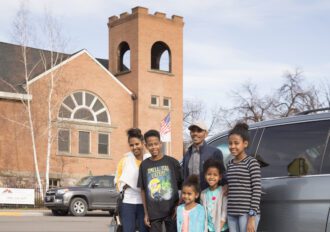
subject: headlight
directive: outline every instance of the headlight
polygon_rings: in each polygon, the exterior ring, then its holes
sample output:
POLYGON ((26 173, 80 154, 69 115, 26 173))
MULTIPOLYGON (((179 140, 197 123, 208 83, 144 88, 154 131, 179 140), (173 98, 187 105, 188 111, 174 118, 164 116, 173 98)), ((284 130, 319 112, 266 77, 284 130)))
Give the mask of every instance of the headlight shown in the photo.
POLYGON ((69 191, 69 189, 59 189, 59 191, 58 189, 56 193, 59 195, 62 195, 69 191))

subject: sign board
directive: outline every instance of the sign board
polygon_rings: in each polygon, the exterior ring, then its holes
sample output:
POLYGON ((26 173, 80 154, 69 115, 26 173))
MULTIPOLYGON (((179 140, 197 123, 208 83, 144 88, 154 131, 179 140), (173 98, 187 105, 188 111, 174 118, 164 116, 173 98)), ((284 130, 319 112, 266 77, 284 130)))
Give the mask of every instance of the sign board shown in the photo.
POLYGON ((35 190, 33 189, 29 189, 11 188, 0 188, 0 204, 30 204, 34 205, 35 195, 35 190))

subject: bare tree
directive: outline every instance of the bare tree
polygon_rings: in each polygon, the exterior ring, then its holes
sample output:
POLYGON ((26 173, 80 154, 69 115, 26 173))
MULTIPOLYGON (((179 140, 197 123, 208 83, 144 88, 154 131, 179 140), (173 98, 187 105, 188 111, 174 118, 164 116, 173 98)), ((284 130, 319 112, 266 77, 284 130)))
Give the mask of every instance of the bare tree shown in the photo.
POLYGON ((249 82, 243 84, 241 90, 233 92, 233 97, 237 105, 230 109, 232 115, 237 115, 238 119, 247 122, 247 123, 252 122, 257 122, 262 121, 269 118, 269 111, 273 105, 274 99, 266 95, 264 96, 260 96, 257 89, 257 86, 249 82))
POLYGON ((233 123, 232 120, 233 116, 230 110, 227 109, 218 105, 212 107, 210 115, 210 121, 209 132, 209 136, 211 136, 219 132, 227 129, 231 127, 233 123))
POLYGON ((237 121, 243 121, 249 123, 262 121, 270 118, 271 117, 269 112, 273 105, 274 100, 270 97, 266 95, 261 97, 258 92, 257 86, 249 82, 244 83, 238 91, 232 91, 231 96, 234 102, 234 106, 229 108, 219 106, 212 107, 210 118, 210 135, 223 130, 231 128, 237 121))
POLYGON ((185 99, 183 103, 183 131, 184 139, 185 143, 189 143, 190 139, 190 136, 188 132, 188 128, 191 123, 197 120, 204 120, 206 116, 207 112, 206 111, 206 106, 204 102, 200 100, 194 99, 185 99))
POLYGON ((196 100, 195 102, 185 102, 184 115, 185 115, 184 122, 187 123, 193 114, 198 119, 203 112, 203 117, 209 119, 210 123, 210 130, 211 134, 217 131, 230 128, 236 121, 244 121, 248 123, 255 122, 264 121, 264 120, 290 116, 306 110, 313 110, 330 106, 330 83, 322 83, 322 88, 316 88, 314 83, 309 83, 306 88, 302 72, 298 67, 292 72, 286 72, 283 83, 276 91, 276 89, 268 94, 260 95, 257 86, 251 82, 244 83, 238 91, 233 91, 231 95, 233 100, 233 107, 228 108, 219 106, 212 107, 211 114, 208 116, 207 106, 200 101, 196 100))
POLYGON ((190 125, 189 124, 196 120, 200 120, 205 118, 206 114, 206 110, 205 103, 200 100, 195 99, 193 100, 189 99, 191 100, 186 99, 184 102, 183 107, 183 118, 184 124, 190 125))
POLYGON ((208 134, 211 136, 217 132, 221 129, 227 128, 230 124, 230 120, 227 120, 229 112, 228 110, 219 106, 215 106, 210 110, 207 109, 207 105, 202 101, 197 99, 185 99, 183 106, 183 119, 184 125, 183 130, 184 140, 186 144, 190 143, 191 138, 189 133, 188 128, 192 122, 199 120, 205 121, 209 122, 208 130, 208 134))
MULTIPOLYGON (((32 32, 32 28, 30 24, 29 16, 29 12, 27 7, 24 2, 21 2, 21 6, 17 13, 14 23, 14 28, 13 33, 16 40, 21 47, 21 52, 22 60, 24 67, 25 86, 25 90, 28 95, 32 95, 28 84, 32 72, 36 65, 32 66, 32 68, 29 68, 27 55, 28 51, 28 45, 30 42, 32 32)), ((27 112, 28 118, 28 125, 31 137, 33 154, 35 172, 39 189, 41 196, 43 196, 43 187, 40 176, 38 161, 36 142, 35 135, 35 131, 32 113, 31 101, 28 100, 23 102, 25 106, 27 112)))
POLYGON ((285 117, 296 114, 303 111, 307 110, 311 110, 323 107, 323 105, 313 84, 308 87, 303 86, 304 79, 302 75, 302 70, 296 68, 294 72, 288 72, 284 75, 285 80, 281 87, 278 90, 276 95, 274 107, 271 113, 278 117, 285 117))
POLYGON ((50 160, 53 142, 56 137, 53 132, 53 124, 54 112, 55 105, 59 104, 59 102, 55 103, 53 97, 57 81, 60 79, 61 73, 61 69, 52 70, 58 64, 64 59, 63 54, 53 51, 60 50, 64 50, 66 43, 62 34, 58 23, 49 11, 46 11, 44 18, 44 24, 41 26, 46 35, 46 46, 50 48, 50 59, 47 59, 45 54, 41 53, 41 58, 43 66, 45 70, 50 69, 50 75, 48 85, 47 110, 47 125, 46 129, 47 133, 47 143, 46 160, 45 181, 46 187, 45 185, 46 192, 49 188, 49 180, 50 164, 50 160))
POLYGON ((322 81, 319 88, 322 96, 324 107, 329 108, 330 106, 330 82, 328 81, 322 81))
MULTIPOLYGON (((43 196, 43 187, 39 167, 38 157, 39 157, 37 146, 41 146, 37 141, 36 137, 46 137, 47 144, 45 158, 46 162, 45 179, 45 189, 49 189, 49 176, 52 146, 52 145, 56 138, 53 131, 54 121, 55 115, 54 110, 60 102, 56 102, 56 98, 54 98, 56 84, 59 80, 61 75, 61 68, 54 69, 67 55, 57 52, 53 52, 56 50, 64 50, 66 42, 63 38, 59 25, 49 11, 45 11, 45 15, 39 26, 41 27, 42 35, 38 38, 43 38, 44 42, 44 46, 50 49, 50 51, 43 50, 39 50, 39 60, 30 60, 29 51, 33 40, 34 42, 33 34, 37 34, 37 30, 32 26, 27 5, 23 2, 22 2, 14 22, 13 33, 13 39, 20 45, 21 49, 22 62, 24 66, 25 77, 24 84, 26 94, 32 96, 30 84, 34 76, 34 72, 37 67, 45 72, 49 70, 49 73, 47 77, 48 87, 42 91, 46 91, 46 96, 45 101, 47 105, 47 119, 46 126, 41 126, 42 130, 38 130, 37 122, 35 122, 33 112, 36 107, 33 108, 30 100, 27 101, 22 98, 22 104, 25 106, 29 121, 27 125, 23 122, 18 121, 13 123, 19 124, 28 128, 31 135, 34 163, 37 180, 41 195, 43 196)), ((19 91, 9 83, 5 83, 10 86, 15 93, 19 91)), ((43 41, 38 41, 39 46, 43 41)), ((14 120, 8 118, 8 120, 13 122, 14 120)))

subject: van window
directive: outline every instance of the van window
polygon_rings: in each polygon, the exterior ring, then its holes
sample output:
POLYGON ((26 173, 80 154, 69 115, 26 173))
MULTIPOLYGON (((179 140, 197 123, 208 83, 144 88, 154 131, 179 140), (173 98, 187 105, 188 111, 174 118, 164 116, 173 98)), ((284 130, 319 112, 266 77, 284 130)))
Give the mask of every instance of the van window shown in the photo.
POLYGON ((217 147, 222 152, 223 156, 224 165, 226 166, 228 162, 231 158, 228 146, 228 139, 227 135, 216 140, 209 144, 212 145, 210 146, 217 147))
POLYGON ((327 144, 327 149, 324 156, 322 167, 321 173, 324 174, 330 174, 330 130, 329 128, 327 142, 326 142, 327 144))
MULTIPOLYGON (((218 148, 222 152, 225 166, 226 166, 229 160, 233 158, 232 157, 230 154, 230 152, 228 146, 228 136, 226 135, 216 140, 211 143, 210 144, 210 145, 218 148)), ((250 142, 252 143, 254 137, 256 132, 256 130, 252 130, 250 131, 249 132, 250 142)), ((252 153, 249 149, 251 147, 250 145, 247 152, 250 155, 252 153)))
POLYGON ((330 124, 330 121, 320 121, 316 122, 312 122, 277 126, 266 128, 261 139, 261 141, 257 151, 256 157, 262 165, 261 172, 262 177, 277 177, 293 175, 308 175, 319 174, 326 141, 330 124))

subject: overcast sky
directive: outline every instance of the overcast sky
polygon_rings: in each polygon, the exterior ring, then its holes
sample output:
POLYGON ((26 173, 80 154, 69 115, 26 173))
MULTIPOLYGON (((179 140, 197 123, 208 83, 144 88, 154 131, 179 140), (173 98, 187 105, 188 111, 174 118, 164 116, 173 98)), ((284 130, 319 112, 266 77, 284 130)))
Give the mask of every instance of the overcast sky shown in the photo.
MULTIPOLYGON (((59 20, 63 30, 69 40, 68 52, 75 52, 84 48, 97 58, 108 58, 108 30, 107 25, 108 17, 125 12, 131 12, 131 8, 138 6, 148 7, 151 14, 157 11, 166 13, 168 18, 174 14, 184 16, 184 98, 191 99, 196 96, 211 106, 215 104, 230 106, 230 92, 248 81, 258 84, 259 88, 266 92, 279 86, 282 80, 284 72, 299 67, 304 71, 304 75, 307 81, 324 80, 330 79, 330 1, 306 0, 207 0, 203 1, 197 0, 184 1, 166 0, 162 1, 94 0, 30 0, 28 5, 32 14, 37 17, 43 15, 45 6, 51 10, 54 17, 59 20)), ((12 42, 11 31, 12 23, 19 6, 19 0, 1 0, 0 17, 0 42, 12 42)))

